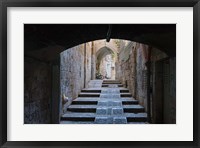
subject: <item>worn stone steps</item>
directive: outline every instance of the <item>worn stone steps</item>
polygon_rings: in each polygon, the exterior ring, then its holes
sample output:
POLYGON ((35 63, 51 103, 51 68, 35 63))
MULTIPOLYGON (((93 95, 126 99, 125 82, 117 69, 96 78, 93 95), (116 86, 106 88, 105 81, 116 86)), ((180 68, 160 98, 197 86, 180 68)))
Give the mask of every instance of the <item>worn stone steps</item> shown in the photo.
POLYGON ((121 93, 121 97, 132 97, 132 94, 130 93, 121 93))
POLYGON ((98 101, 96 100, 85 100, 81 99, 83 100, 77 100, 72 102, 72 105, 76 104, 79 105, 97 105, 98 101))
MULTIPOLYGON (((102 84, 102 87, 109 87, 111 85, 107 84, 102 84)), ((115 84, 119 87, 123 87, 123 84, 115 84)))
POLYGON ((134 113, 136 114, 130 113, 125 113, 125 115, 127 119, 128 124, 130 122, 134 123, 132 122, 147 122, 147 114, 145 113, 134 113))
MULTIPOLYGON (((101 93, 101 90, 97 89, 84 89, 82 90, 81 91, 81 92, 86 93, 101 93)), ((123 89, 122 90, 121 88, 120 93, 129 93, 129 90, 123 89)))
MULTIPOLYGON (((85 88, 81 90, 104 90, 111 89, 113 88, 108 88, 96 87, 97 88, 94 87, 92 88, 85 88)), ((117 89, 123 90, 127 90, 130 91, 126 88, 122 87, 120 88, 114 88, 117 89)))
POLYGON ((70 105, 67 110, 73 112, 91 112, 95 113, 96 111, 96 105, 70 105))
POLYGON ((133 112, 132 114, 128 113, 129 114, 125 113, 124 112, 124 116, 117 116, 109 115, 107 116, 99 115, 95 113, 76 113, 70 112, 72 113, 67 113, 62 116, 61 119, 63 123, 68 123, 66 122, 77 123, 71 121, 79 121, 79 123, 83 123, 87 124, 89 120, 90 124, 93 123, 102 124, 100 123, 106 122, 108 124, 112 122, 116 122, 115 118, 116 119, 118 119, 118 124, 119 122, 123 122, 130 123, 128 122, 134 123, 134 122, 138 124, 139 123, 148 121, 147 120, 147 115, 146 115, 142 113, 134 114, 133 112))
MULTIPOLYGON (((76 119, 75 121, 66 121, 64 120, 60 122, 60 124, 94 124, 94 121, 77 121, 76 119)), ((138 124, 142 124, 142 123, 138 123, 138 124)), ((136 123, 137 124, 137 123, 136 123)))
MULTIPOLYGON (((112 101, 111 100, 115 101, 113 100, 118 101, 139 101, 137 100, 136 100, 132 97, 122 97, 118 98, 112 98, 114 99, 110 98, 103 98, 103 100, 105 100, 110 101, 108 100, 112 101)), ((102 100, 102 98, 96 97, 79 97, 73 100, 74 101, 86 101, 84 100, 95 101, 93 100, 98 101, 102 100)))
MULTIPOLYGON (((98 101, 100 100, 98 99, 94 100, 96 99, 86 100, 88 99, 84 100, 86 99, 81 99, 79 100, 75 100, 71 103, 74 105, 75 104, 79 105, 78 104, 82 105, 86 104, 84 105, 97 105, 98 101)), ((138 101, 136 100, 121 100, 123 99, 119 100, 120 101, 122 101, 122 104, 125 105, 131 105, 138 104, 138 101)))
MULTIPOLYGON (((147 124, 147 115, 143 106, 139 105, 139 102, 132 97, 132 95, 127 88, 124 88, 122 84, 121 85, 119 81, 113 80, 104 80, 101 85, 103 87, 97 87, 87 88, 83 89, 76 99, 72 101, 72 104, 67 108, 67 112, 61 117, 61 124, 147 124)), ((89 83, 93 85, 93 82, 89 83)))
MULTIPOLYGON (((67 110, 69 111, 78 112, 96 112, 96 109, 99 107, 104 107, 104 103, 103 105, 70 105, 67 110)), ((143 107, 139 105, 122 105, 121 108, 122 106, 125 113, 127 112, 128 113, 135 113, 144 112, 144 107, 143 107)), ((120 106, 117 104, 116 106, 114 103, 110 105, 109 104, 108 102, 107 104, 110 106, 115 106, 113 107, 120 106)), ((116 103, 118 103, 117 101, 116 103)))
POLYGON ((138 100, 132 101, 133 100, 129 101, 130 100, 126 101, 122 101, 122 104, 125 105, 131 105, 138 104, 138 100))
POLYGON ((69 112, 65 114, 61 117, 62 122, 63 121, 94 121, 95 119, 95 113, 78 113, 70 112, 72 113, 69 112))
POLYGON ((113 83, 117 82, 121 83, 120 82, 119 80, 103 80, 103 82, 113 82, 113 83))
POLYGON ((120 93, 129 93, 129 90, 123 89, 122 90, 121 88, 120 93))
POLYGON ((100 97, 100 93, 81 93, 77 96, 80 97, 100 97))
MULTIPOLYGON (((77 96, 80 97, 100 97, 100 93, 95 93, 91 92, 93 93, 81 93, 77 96)), ((132 94, 130 93, 120 93, 120 96, 123 97, 132 97, 132 94)), ((108 95, 110 95, 109 93, 108 95)))
POLYGON ((93 90, 92 90, 85 89, 81 90, 81 92, 92 93, 101 93, 101 90, 95 89, 97 90, 93 89, 93 90))
POLYGON ((122 84, 119 82, 104 82, 101 84, 122 84))

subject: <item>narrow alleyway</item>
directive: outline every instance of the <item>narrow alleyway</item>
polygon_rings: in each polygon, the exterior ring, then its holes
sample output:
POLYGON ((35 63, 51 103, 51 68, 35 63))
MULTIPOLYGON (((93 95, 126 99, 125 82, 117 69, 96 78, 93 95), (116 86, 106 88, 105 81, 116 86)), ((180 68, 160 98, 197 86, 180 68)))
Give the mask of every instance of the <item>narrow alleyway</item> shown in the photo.
POLYGON ((24 49, 24 124, 72 124, 76 123, 87 124, 136 124, 140 123, 157 124, 176 124, 176 28, 176 24, 82 24, 78 25, 70 24, 27 24, 24 28, 24 36, 25 40, 24 49))
POLYGON ((73 100, 72 104, 67 108, 67 112, 61 117, 61 124, 74 124, 72 123, 79 124, 130 124, 128 123, 142 124, 147 123, 147 115, 145 112, 144 107, 138 104, 138 101, 134 99, 128 89, 124 88, 120 82, 116 80, 90 80, 88 89, 83 89, 79 95, 77 99, 73 100))

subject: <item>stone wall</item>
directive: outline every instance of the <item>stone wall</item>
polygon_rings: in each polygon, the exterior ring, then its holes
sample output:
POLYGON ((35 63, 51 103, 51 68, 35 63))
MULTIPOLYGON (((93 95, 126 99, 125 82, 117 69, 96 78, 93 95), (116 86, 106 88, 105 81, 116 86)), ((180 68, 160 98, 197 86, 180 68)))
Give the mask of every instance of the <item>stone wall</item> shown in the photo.
POLYGON ((147 47, 148 46, 146 46, 142 44, 131 42, 127 42, 125 43, 120 43, 120 46, 121 50, 119 53, 119 58, 116 64, 116 76, 122 83, 126 88, 128 88, 131 93, 135 99, 139 100, 139 103, 145 107, 146 110, 147 108, 147 103, 146 98, 147 94, 146 81, 146 68, 145 64, 146 60, 144 54, 147 47))
POLYGON ((59 123, 58 112, 62 115, 63 110, 61 102, 61 98, 63 94, 69 98, 69 102, 63 107, 65 111, 67 107, 71 103, 72 99, 75 99, 83 88, 88 86, 87 85, 91 78, 91 41, 90 43, 82 44, 64 51, 60 55, 60 62, 56 63, 56 67, 54 61, 45 62, 31 58, 25 57, 24 70, 24 123, 27 124, 32 123, 36 124, 41 123, 43 124, 48 123, 59 123), (60 90, 57 94, 57 88, 61 87, 60 90), (60 86, 57 86, 58 83, 60 86))
POLYGON ((50 108, 51 88, 51 65, 43 62, 28 58, 25 57, 24 61, 24 123, 26 124, 30 124, 36 123, 34 124, 43 123, 50 123, 50 108))
POLYGON ((144 106, 147 112, 147 77, 148 79, 147 70, 147 62, 149 59, 151 64, 150 75, 150 86, 149 90, 150 94, 150 111, 153 124, 154 123, 176 123, 176 57, 169 57, 163 52, 155 48, 151 48, 148 46, 140 43, 130 44, 120 43, 120 50, 118 59, 116 65, 116 77, 121 81, 123 85, 129 89, 135 99, 138 100, 141 105, 144 106), (149 54, 150 50, 152 52, 149 54))
POLYGON ((85 87, 87 87, 88 82, 91 80, 91 43, 85 43, 87 44, 82 44, 72 48, 68 49, 60 54, 60 58, 61 58, 60 62, 61 62, 60 66, 60 70, 61 74, 60 76, 61 82, 60 81, 61 95, 65 94, 65 96, 69 98, 69 102, 65 104, 64 108, 63 106, 64 112, 65 112, 67 108, 71 103, 73 99, 77 98, 81 90, 85 87))
POLYGON ((174 57, 169 57, 164 53, 158 50, 159 49, 154 49, 152 50, 151 63, 151 70, 153 74, 152 77, 152 90, 153 90, 151 98, 153 104, 152 109, 152 118, 154 123, 176 123, 176 58, 174 57))
POLYGON ((147 53, 145 52, 148 48, 148 46, 141 44, 137 43, 136 48, 136 89, 135 87, 136 91, 136 99, 140 101, 139 102, 143 107, 144 105, 146 112, 147 110, 147 69, 146 65, 147 59, 144 57, 148 56, 144 53, 147 53))
MULTIPOLYGON (((125 87, 129 89, 133 96, 135 97, 135 79, 136 73, 135 73, 136 71, 135 66, 136 62, 135 53, 134 55, 135 49, 133 44, 128 47, 129 49, 130 47, 129 51, 129 55, 127 59, 128 60, 118 60, 115 67, 116 67, 116 79, 119 79, 125 87)), ((122 52, 120 52, 119 55, 119 57, 121 53, 122 55, 122 52)), ((127 49, 126 47, 125 51, 127 49)), ((125 47, 120 47, 123 48, 125 47)))

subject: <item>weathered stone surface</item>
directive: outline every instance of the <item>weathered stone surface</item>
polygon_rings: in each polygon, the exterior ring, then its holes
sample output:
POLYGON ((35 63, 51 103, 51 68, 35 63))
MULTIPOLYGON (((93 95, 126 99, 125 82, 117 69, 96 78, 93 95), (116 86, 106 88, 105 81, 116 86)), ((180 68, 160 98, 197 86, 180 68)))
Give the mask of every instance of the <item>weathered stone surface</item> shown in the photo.
POLYGON ((99 115, 106 115, 107 113, 107 108, 103 107, 105 108, 101 107, 103 108, 97 108, 96 110, 96 114, 99 115))
MULTIPOLYGON (((67 51, 63 51, 60 55, 61 60, 60 61, 61 77, 61 81, 60 85, 61 89, 61 95, 65 94, 65 96, 72 100, 78 97, 78 95, 80 92, 84 87, 88 87, 87 85, 88 83, 91 79, 91 43, 86 43, 85 46, 82 44, 66 50, 67 51)), ((68 101, 63 107, 63 111, 65 112, 67 108, 71 103, 73 101, 68 101)), ((85 97, 91 97, 86 95, 85 97)))
MULTIPOLYGON (((136 114, 132 112, 143 112, 144 108, 140 105, 138 105, 138 101, 137 101, 132 98, 121 98, 120 96, 119 89, 113 88, 109 88, 106 92, 105 88, 98 88, 98 90, 101 89, 101 94, 109 96, 119 95, 119 98, 112 97, 94 98, 86 98, 80 97, 74 100, 73 102, 77 101, 77 100, 81 101, 82 100, 91 101, 93 100, 98 101, 97 105, 89 104, 70 105, 67 109, 71 112, 68 112, 61 118, 66 121, 68 122, 61 122, 64 124, 93 124, 91 123, 98 124, 127 124, 128 122, 146 122, 147 118, 146 115, 148 114, 144 113, 144 114, 140 113, 136 114), (133 104, 126 105, 122 105, 123 101, 129 101, 136 102, 133 104), (124 109, 128 109, 128 113, 124 113, 124 109), (94 118, 94 122, 90 122, 93 120, 94 118), (89 112, 93 112, 94 113, 89 113, 89 112), (112 92, 114 93, 109 93, 112 92), (128 121, 127 120, 128 117, 128 121)), ((90 90, 92 90, 91 87, 90 90)))
POLYGON ((37 61, 32 59, 26 58, 25 57, 25 61, 24 82, 24 123, 27 124, 35 124, 46 123, 50 123, 50 106, 49 101, 51 97, 51 67, 49 64, 37 61))
POLYGON ((113 124, 127 124, 127 120, 126 117, 113 117, 113 124))
POLYGON ((102 94, 101 92, 100 97, 101 98, 110 98, 108 99, 120 98, 120 94, 109 94, 111 93, 107 94, 102 94))
POLYGON ((112 108, 112 115, 123 115, 123 108, 112 108))
POLYGON ((122 106, 122 102, 120 101, 108 101, 108 106, 112 106, 110 107, 115 106, 122 106))
POLYGON ((94 123, 97 124, 107 124, 108 122, 108 117, 96 117, 94 123))
POLYGON ((99 100, 98 102, 98 106, 107 106, 108 105, 108 101, 103 100, 105 101, 101 101, 99 100))

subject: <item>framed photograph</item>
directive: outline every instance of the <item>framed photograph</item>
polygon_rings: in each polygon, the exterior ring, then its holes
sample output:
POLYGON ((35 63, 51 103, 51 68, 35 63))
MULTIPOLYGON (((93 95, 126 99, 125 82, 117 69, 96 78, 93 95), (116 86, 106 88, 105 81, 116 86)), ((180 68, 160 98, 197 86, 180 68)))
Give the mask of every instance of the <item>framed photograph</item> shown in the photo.
POLYGON ((0 147, 88 147, 110 147, 114 146, 125 147, 199 147, 199 96, 198 92, 199 80, 199 28, 200 2, 196 0, 183 0, 165 1, 142 0, 120 1, 64 0, 58 1, 38 0, 20 1, 9 0, 0 2, 1 18, 1 32, 0 75, 1 79, 0 100, 1 107, 0 114, 0 147))

